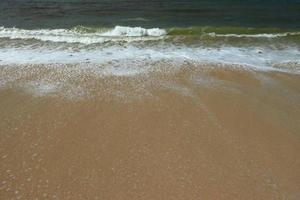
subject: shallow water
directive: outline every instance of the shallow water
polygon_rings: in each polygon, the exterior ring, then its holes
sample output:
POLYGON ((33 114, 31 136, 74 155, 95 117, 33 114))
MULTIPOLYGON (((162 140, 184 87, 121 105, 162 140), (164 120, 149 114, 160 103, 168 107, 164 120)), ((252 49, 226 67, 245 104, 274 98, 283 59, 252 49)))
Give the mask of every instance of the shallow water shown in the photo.
POLYGON ((300 3, 296 0, 271 2, 267 1, 245 1, 241 2, 225 1, 151 1, 143 2, 132 0, 97 1, 99 0, 87 1, 72 0, 68 1, 46 1, 32 0, 20 1, 1 1, 0 34, 0 65, 11 64, 43 64, 56 63, 61 64, 89 62, 95 64, 102 64, 110 60, 114 60, 127 67, 127 60, 132 59, 132 55, 136 55, 141 67, 145 59, 149 62, 155 62, 161 59, 174 59, 201 64, 240 64, 265 70, 271 68, 275 70, 282 67, 286 71, 297 74, 299 70, 300 47, 299 14, 300 3))

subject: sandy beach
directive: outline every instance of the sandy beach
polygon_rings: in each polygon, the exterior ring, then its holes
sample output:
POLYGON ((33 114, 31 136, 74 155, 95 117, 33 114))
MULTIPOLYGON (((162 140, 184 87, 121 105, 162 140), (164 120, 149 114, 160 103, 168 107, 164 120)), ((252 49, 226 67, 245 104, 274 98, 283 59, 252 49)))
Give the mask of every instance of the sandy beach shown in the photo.
POLYGON ((0 0, 0 200, 300 200, 300 0, 255 1, 209 0, 5 0, 0 0))
POLYGON ((43 68, 33 64, 14 71, 14 66, 2 66, 0 70, 1 83, 0 92, 0 199, 83 199, 140 200, 227 199, 288 199, 295 200, 300 198, 300 75, 277 71, 260 71, 235 67, 210 66, 196 67, 188 65, 172 71, 154 70, 145 74, 130 76, 95 76, 90 73, 80 73, 75 80, 73 76, 63 85, 56 86, 54 82, 69 73, 56 71, 55 67, 43 68))

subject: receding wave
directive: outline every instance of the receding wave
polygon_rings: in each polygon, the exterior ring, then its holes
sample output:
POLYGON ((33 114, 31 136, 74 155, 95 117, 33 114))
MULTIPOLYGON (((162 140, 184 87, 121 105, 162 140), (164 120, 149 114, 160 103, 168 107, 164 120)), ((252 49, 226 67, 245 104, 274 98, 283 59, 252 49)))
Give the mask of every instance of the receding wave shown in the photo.
POLYGON ((147 47, 137 47, 130 44, 125 46, 112 46, 104 48, 100 47, 93 49, 83 49, 79 50, 73 49, 50 49, 45 47, 41 47, 36 49, 23 47, 24 48, 8 48, 0 49, 0 64, 41 64, 60 63, 67 64, 86 63, 103 64, 113 68, 118 71, 125 71, 132 68, 132 66, 137 66, 134 70, 141 70, 146 67, 152 68, 151 65, 155 66, 157 62, 162 62, 168 65, 172 65, 176 66, 181 63, 216 64, 236 65, 250 69, 269 70, 283 70, 289 72, 296 73, 300 73, 300 50, 295 48, 281 49, 276 50, 251 48, 227 47, 215 48, 176 46, 166 46, 162 45, 147 47), (114 68, 115 65, 119 67, 114 68))

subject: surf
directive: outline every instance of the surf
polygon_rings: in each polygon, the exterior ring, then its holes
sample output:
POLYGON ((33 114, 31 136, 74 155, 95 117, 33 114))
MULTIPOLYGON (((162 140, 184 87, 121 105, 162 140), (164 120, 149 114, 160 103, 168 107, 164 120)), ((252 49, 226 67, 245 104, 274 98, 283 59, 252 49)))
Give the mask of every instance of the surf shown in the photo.
POLYGON ((168 33, 163 29, 155 28, 148 29, 139 27, 133 27, 117 26, 112 29, 106 28, 94 28, 77 27, 70 29, 44 29, 30 30, 15 28, 10 28, 0 27, 0 38, 17 39, 25 39, 23 40, 33 39, 41 41, 59 42, 74 43, 92 44, 97 43, 103 43, 109 41, 125 41, 155 39, 158 37, 164 36, 168 33))
POLYGON ((114 28, 102 27, 93 27, 77 26, 69 29, 35 29, 31 30, 27 29, 13 28, 0 27, 0 38, 4 38, 14 40, 14 39, 29 40, 36 40, 46 42, 74 43, 91 44, 110 42, 118 42, 123 41, 128 42, 137 41, 160 40, 166 38, 181 36, 187 37, 192 36, 205 36, 209 38, 224 37, 247 38, 277 38, 300 37, 300 32, 296 31, 284 30, 273 28, 246 28, 224 27, 207 27, 167 28, 148 28, 138 27, 116 26, 114 28))

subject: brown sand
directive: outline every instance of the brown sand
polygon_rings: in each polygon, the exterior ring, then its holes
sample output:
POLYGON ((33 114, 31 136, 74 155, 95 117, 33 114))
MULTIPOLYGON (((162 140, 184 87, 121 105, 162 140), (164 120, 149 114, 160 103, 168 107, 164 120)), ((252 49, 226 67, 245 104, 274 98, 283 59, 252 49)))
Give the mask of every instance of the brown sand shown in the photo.
POLYGON ((157 200, 244 199, 300 199, 300 76, 277 72, 259 72, 235 69, 215 68, 198 71, 194 69, 184 68, 174 73, 150 73, 143 78, 131 77, 104 77, 98 79, 88 76, 77 83, 90 88, 89 93, 76 98, 67 98, 57 94, 38 95, 21 88, 13 83, 0 89, 0 199, 55 199, 148 200, 157 200))

